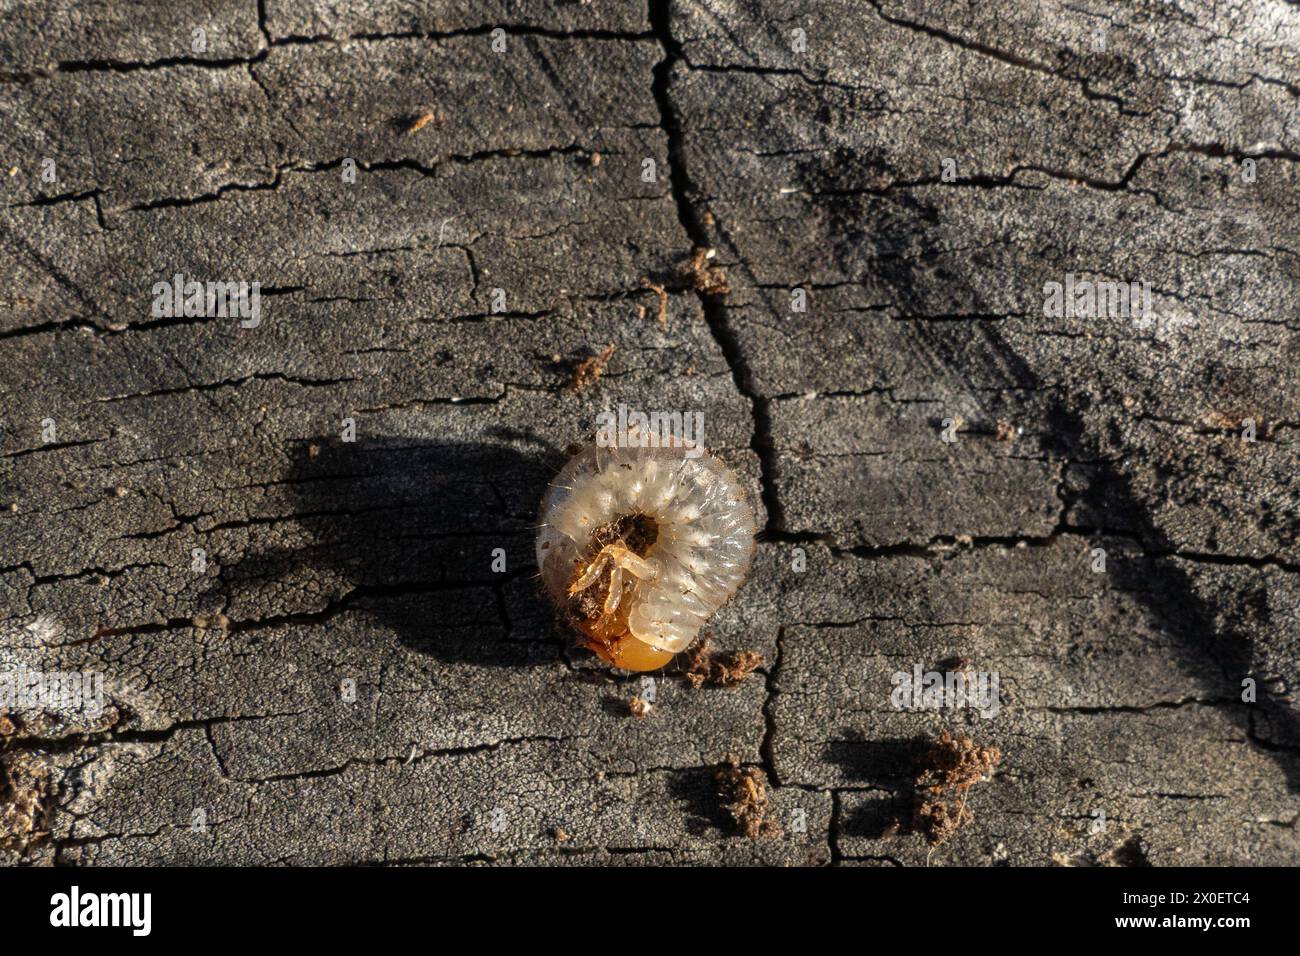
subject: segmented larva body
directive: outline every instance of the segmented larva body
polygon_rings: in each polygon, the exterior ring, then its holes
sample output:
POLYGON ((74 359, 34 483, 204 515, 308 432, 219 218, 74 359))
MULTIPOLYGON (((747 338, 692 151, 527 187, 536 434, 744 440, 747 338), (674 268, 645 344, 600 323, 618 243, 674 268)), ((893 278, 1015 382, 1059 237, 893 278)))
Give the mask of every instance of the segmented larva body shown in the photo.
POLYGON ((636 672, 658 669, 691 644, 705 622, 735 594, 747 574, 753 552, 755 526, 752 509, 731 471, 713 456, 676 441, 663 447, 585 447, 558 473, 543 501, 536 556, 547 590, 593 651, 613 665, 636 672))

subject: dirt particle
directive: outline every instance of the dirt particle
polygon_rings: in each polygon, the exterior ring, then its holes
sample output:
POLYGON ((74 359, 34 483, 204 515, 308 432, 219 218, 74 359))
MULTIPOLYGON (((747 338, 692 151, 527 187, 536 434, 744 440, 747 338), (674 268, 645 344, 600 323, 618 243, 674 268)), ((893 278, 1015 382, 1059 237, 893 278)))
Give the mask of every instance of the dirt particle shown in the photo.
POLYGON ((724 687, 730 687, 739 684, 764 663, 763 655, 757 651, 749 650, 730 652, 713 651, 711 637, 706 634, 699 639, 688 652, 685 679, 696 689, 706 684, 724 687))
POLYGON ((424 108, 408 120, 406 127, 406 133, 411 136, 432 123, 437 128, 441 128, 446 122, 445 117, 432 108, 424 108))
POLYGON ((604 374, 607 364, 617 348, 611 343, 598 355, 591 356, 578 365, 573 373, 570 385, 571 391, 579 391, 595 383, 604 374))
POLYGON ((1004 420, 998 420, 996 424, 995 437, 997 441, 1004 442, 1010 442, 1019 436, 1019 430, 1009 422, 1004 420))
POLYGON ((553 838, 558 842, 562 843, 566 842, 571 838, 567 831, 560 827, 555 827, 552 831, 553 838))
POLYGON ((630 715, 639 719, 644 719, 649 716, 653 708, 652 704, 640 697, 633 696, 628 703, 628 708, 630 715))
POLYGON ((713 248, 696 247, 690 259, 678 264, 676 271, 677 277, 686 285, 704 295, 714 296, 727 294, 730 290, 728 280, 723 269, 711 262, 717 252, 713 248))
POLYGON ((779 825, 767 817, 769 810, 767 793, 762 773, 756 768, 742 766, 738 757, 728 753, 714 774, 718 798, 731 816, 738 832, 751 839, 776 836, 781 832, 779 825))
POLYGON ((591 166, 596 167, 601 165, 603 157, 599 152, 593 152, 588 159, 591 166))
POLYGON ((973 814, 966 806, 967 795, 970 788, 989 774, 1002 758, 999 749, 980 747, 965 735, 955 737, 945 730, 940 736, 923 747, 916 762, 911 829, 924 835, 932 847, 943 843, 961 827, 973 820, 973 814))
POLYGON ((660 327, 666 329, 668 321, 668 294, 665 286, 654 283, 648 277, 642 277, 641 286, 655 292, 658 297, 658 309, 657 316, 660 327))

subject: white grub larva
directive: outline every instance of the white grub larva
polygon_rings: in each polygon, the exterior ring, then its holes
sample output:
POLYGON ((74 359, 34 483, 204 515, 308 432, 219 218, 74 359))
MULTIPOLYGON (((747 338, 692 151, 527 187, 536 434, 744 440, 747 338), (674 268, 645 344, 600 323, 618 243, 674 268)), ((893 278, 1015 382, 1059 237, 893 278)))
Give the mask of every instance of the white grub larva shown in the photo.
POLYGON ((690 645, 706 621, 736 593, 748 571, 754 547, 755 526, 752 509, 730 470, 715 458, 680 441, 656 447, 604 447, 588 444, 562 468, 544 497, 536 549, 538 563, 547 590, 590 649, 607 662, 630 671, 657 670, 690 645))

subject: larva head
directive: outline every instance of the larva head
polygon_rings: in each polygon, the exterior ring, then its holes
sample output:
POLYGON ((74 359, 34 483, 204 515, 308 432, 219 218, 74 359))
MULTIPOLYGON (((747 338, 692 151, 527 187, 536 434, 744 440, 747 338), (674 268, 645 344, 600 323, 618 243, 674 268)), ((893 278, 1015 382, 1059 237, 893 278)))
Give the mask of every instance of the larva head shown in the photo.
POLYGON ((591 649, 614 666, 637 671, 658 669, 691 643, 710 616, 730 599, 746 577, 754 546, 753 512, 730 470, 718 460, 688 445, 676 443, 659 447, 585 446, 560 472, 544 497, 536 555, 548 592, 591 649))

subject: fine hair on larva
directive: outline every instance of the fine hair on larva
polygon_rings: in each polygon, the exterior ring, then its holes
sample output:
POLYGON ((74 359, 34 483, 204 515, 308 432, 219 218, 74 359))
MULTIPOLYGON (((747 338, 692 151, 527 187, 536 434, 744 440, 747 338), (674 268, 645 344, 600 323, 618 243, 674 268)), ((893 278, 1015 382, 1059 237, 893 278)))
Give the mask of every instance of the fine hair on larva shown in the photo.
POLYGON ((673 440, 643 448, 640 442, 587 444, 560 470, 543 499, 536 554, 541 574, 550 596, 593 651, 614 666, 637 671, 658 669, 691 644, 707 620, 736 593, 748 572, 754 548, 755 525, 752 508, 731 471, 723 463, 688 441, 673 440))

